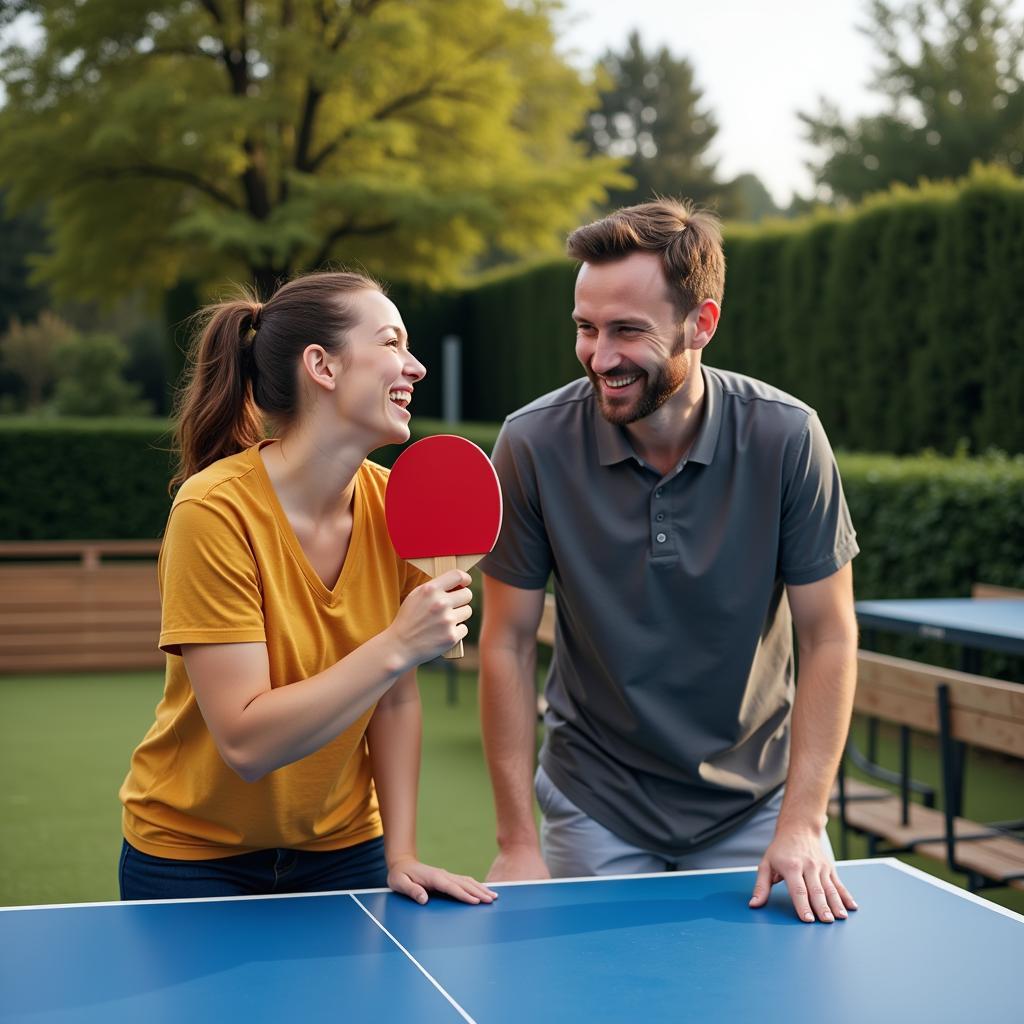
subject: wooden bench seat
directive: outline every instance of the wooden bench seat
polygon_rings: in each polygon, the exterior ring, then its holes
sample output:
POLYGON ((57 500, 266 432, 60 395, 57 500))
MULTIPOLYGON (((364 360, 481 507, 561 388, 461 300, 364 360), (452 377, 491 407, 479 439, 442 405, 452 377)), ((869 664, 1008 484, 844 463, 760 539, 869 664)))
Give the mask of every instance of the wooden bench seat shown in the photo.
POLYGON ((0 673, 64 672, 86 670, 161 668, 166 660, 157 647, 160 624, 160 601, 155 560, 159 550, 159 541, 72 541, 63 542, 0 542, 0 673))
MULTIPOLYGON (((1012 836, 997 834, 988 838, 970 839, 958 838, 955 848, 955 859, 959 866, 998 884, 1003 884, 1019 890, 1024 890, 1024 841, 1012 836)), ((947 855, 945 839, 934 842, 920 843, 915 846, 915 852, 944 861, 947 855)))
POLYGON ((1024 589, 1014 588, 980 582, 972 584, 971 597, 977 599, 998 599, 1002 600, 1013 599, 1024 599, 1024 589))
MULTIPOLYGON (((903 804, 900 797, 891 794, 888 798, 851 803, 847 807, 847 824, 886 841, 895 850, 912 850, 922 852, 919 848, 922 844, 929 845, 934 842, 944 844, 946 822, 944 812, 912 802, 907 805, 907 821, 903 822, 903 804)), ((984 826, 961 817, 955 817, 956 834, 958 838, 997 834, 984 826)), ((944 847, 937 859, 945 859, 944 847)), ((929 850, 925 855, 933 855, 935 851, 929 850)))
POLYGON ((960 816, 962 775, 959 771, 964 749, 970 746, 1024 760, 1024 686, 863 651, 858 653, 858 675, 854 711, 913 730, 938 737, 942 767, 942 811, 925 807, 900 794, 880 799, 855 799, 849 779, 845 806, 839 808, 843 828, 851 828, 867 836, 875 853, 878 840, 890 845, 884 852, 910 851, 946 862, 952 870, 968 874, 969 888, 1004 884, 1024 889, 1024 837, 960 816))

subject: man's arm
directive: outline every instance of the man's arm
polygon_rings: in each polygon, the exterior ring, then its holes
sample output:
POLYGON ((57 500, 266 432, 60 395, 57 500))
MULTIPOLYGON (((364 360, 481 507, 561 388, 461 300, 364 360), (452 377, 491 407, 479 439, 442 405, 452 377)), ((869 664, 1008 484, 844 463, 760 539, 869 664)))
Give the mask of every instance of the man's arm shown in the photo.
POLYGON ((839 879, 834 867, 821 848, 821 834, 825 826, 827 802, 849 727, 856 681, 857 629, 853 606, 852 569, 849 563, 834 574, 812 584, 786 587, 799 649, 798 679, 793 713, 790 761, 785 793, 773 840, 759 866, 751 907, 763 906, 774 883, 784 880, 800 920, 831 922, 857 905, 839 879))
POLYGON ((499 851, 486 880, 505 881, 547 878, 549 874, 541 856, 533 809, 533 776, 536 742, 536 632, 543 612, 544 590, 523 590, 484 575, 483 614, 480 641, 480 701, 483 741, 494 793, 499 851))

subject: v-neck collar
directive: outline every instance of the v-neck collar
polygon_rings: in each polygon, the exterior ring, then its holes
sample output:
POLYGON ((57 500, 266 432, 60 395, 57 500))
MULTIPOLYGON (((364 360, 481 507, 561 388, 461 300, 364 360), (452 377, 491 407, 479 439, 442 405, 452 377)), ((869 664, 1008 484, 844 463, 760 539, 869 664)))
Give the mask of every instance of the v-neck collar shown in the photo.
POLYGON ((358 539, 362 537, 364 526, 364 489, 360 480, 361 467, 356 472, 352 506, 353 520, 348 549, 338 577, 333 587, 329 588, 311 564, 285 512, 260 454, 261 449, 272 443, 273 439, 267 439, 250 448, 248 453, 279 532, 311 588, 321 600, 330 605, 337 603, 349 579, 357 572, 363 546, 358 539))

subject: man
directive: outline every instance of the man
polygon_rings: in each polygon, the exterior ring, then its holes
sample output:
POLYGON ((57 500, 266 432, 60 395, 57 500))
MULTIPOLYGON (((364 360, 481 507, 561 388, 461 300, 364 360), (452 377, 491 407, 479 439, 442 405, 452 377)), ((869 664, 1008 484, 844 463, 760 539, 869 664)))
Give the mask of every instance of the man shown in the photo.
POLYGON ((724 259, 717 220, 678 201, 663 200, 621 210, 571 234, 567 252, 581 263, 575 291, 576 352, 587 376, 520 409, 505 422, 493 455, 505 497, 505 522, 497 548, 485 561, 481 686, 483 735, 496 801, 499 854, 488 877, 492 881, 759 864, 751 907, 764 906, 773 884, 784 879, 800 920, 831 922, 857 906, 837 875, 824 829, 826 805, 852 711, 856 640, 850 561, 858 551, 829 444, 813 410, 763 382, 700 365, 718 324, 724 286, 724 259), (557 644, 547 684, 546 736, 534 782, 542 814, 543 859, 533 817, 535 635, 550 574, 554 575, 557 644), (799 681, 794 681, 792 627, 799 647, 799 681))

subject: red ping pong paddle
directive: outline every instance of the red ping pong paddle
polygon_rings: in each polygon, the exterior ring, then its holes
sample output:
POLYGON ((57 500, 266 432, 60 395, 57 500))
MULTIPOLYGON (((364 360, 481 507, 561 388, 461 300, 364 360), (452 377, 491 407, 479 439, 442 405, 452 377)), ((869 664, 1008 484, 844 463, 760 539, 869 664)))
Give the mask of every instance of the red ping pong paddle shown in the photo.
MULTIPOLYGON (((486 454, 474 443, 456 435, 433 435, 412 444, 400 454, 390 473, 385 496, 386 521, 391 539, 397 553, 433 578, 451 569, 467 571, 492 549, 497 539, 502 519, 502 497, 496 473, 486 454)), ((445 658, 462 658, 463 646, 461 641, 444 654, 445 658)))

